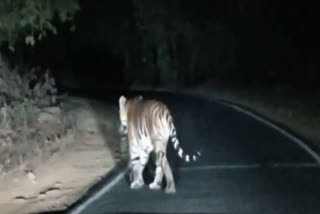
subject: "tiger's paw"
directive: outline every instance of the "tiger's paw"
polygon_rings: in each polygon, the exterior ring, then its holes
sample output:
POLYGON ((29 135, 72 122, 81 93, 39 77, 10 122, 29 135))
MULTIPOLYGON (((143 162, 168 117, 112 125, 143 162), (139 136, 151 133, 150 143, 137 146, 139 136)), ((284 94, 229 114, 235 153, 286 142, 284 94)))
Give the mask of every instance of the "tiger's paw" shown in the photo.
POLYGON ((132 190, 133 189, 139 189, 143 187, 144 183, 145 182, 139 181, 133 181, 130 186, 132 190))
POLYGON ((176 190, 174 186, 170 186, 165 188, 165 193, 170 194, 175 194, 176 192, 176 190))
POLYGON ((160 190, 161 186, 162 185, 155 183, 157 182, 153 182, 149 184, 149 188, 153 190, 160 190))

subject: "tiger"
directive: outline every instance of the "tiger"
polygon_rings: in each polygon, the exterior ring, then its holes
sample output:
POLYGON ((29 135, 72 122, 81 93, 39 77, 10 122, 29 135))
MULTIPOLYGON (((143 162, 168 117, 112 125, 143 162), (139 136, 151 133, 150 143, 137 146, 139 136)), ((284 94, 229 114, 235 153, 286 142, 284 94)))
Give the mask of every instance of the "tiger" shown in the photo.
POLYGON ((173 118, 167 106, 162 102, 154 99, 146 100, 141 96, 134 97, 129 99, 122 95, 119 99, 119 109, 120 125, 119 130, 127 135, 129 148, 129 158, 130 178, 131 182, 130 187, 132 189, 139 189, 145 184, 142 174, 152 152, 154 159, 150 159, 155 163, 156 168, 153 182, 149 184, 149 188, 153 190, 160 190, 164 176, 166 180, 165 194, 176 193, 175 183, 172 171, 167 158, 166 153, 168 141, 171 140, 173 147, 180 158, 187 162, 196 162, 201 155, 200 150, 193 155, 185 154, 180 145, 177 135, 176 129, 173 122, 173 118))

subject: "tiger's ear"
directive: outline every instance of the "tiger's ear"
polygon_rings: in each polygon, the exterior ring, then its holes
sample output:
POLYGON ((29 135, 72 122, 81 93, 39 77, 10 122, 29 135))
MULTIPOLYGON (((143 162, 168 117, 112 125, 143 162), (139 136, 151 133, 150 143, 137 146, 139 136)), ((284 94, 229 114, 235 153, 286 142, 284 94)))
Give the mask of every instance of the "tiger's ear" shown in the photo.
POLYGON ((124 107, 125 104, 127 100, 124 96, 121 96, 119 99, 119 105, 120 107, 124 107))

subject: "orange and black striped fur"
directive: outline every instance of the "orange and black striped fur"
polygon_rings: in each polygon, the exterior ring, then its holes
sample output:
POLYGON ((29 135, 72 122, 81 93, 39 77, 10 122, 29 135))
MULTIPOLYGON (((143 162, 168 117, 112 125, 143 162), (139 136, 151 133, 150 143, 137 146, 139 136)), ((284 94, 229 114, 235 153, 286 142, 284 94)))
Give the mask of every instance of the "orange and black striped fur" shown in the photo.
POLYGON ((195 155, 184 154, 183 149, 179 146, 179 142, 173 120, 172 116, 166 105, 159 101, 155 100, 144 100, 141 95, 127 100, 123 95, 119 99, 119 110, 122 132, 126 133, 128 137, 130 159, 131 177, 132 179, 130 187, 133 189, 140 189, 144 184, 142 173, 147 163, 152 152, 155 154, 155 162, 156 168, 154 180, 149 186, 149 188, 157 190, 161 188, 164 175, 167 182, 165 190, 166 193, 175 193, 176 191, 172 171, 167 159, 166 152, 168 141, 171 140, 174 148, 177 152, 180 158, 184 159, 187 162, 192 161, 196 161, 201 152, 199 152, 195 155))

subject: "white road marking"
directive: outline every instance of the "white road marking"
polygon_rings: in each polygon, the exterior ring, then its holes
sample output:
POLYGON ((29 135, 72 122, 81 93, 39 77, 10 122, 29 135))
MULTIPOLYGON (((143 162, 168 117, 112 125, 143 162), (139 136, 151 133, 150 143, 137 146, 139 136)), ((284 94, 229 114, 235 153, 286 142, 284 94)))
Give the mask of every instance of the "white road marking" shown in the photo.
POLYGON ((270 165, 270 167, 275 168, 320 168, 320 165, 317 163, 274 163, 270 165))
POLYGON ((228 106, 238 111, 250 116, 255 119, 274 129, 284 135, 290 139, 294 142, 304 150, 315 159, 315 160, 320 166, 320 156, 314 151, 305 143, 300 139, 292 134, 284 130, 273 123, 265 119, 264 119, 257 115, 240 107, 236 106, 235 105, 222 102, 218 102, 226 106, 228 106))
POLYGON ((244 169, 253 168, 257 168, 262 167, 258 164, 221 164, 217 165, 210 165, 204 166, 188 167, 184 167, 178 168, 184 171, 195 170, 199 170, 222 169, 244 169))
POLYGON ((180 170, 184 171, 203 170, 209 170, 228 169, 254 169, 261 168, 265 166, 267 168, 320 168, 320 166, 316 163, 272 163, 270 164, 264 164, 266 165, 258 164, 229 164, 209 165, 205 166, 187 167, 181 167, 180 170))
POLYGON ((67 213, 71 214, 78 214, 80 213, 87 207, 95 201, 97 200, 104 194, 114 187, 124 176, 128 169, 126 167, 126 169, 119 173, 112 181, 107 184, 101 189, 97 192, 91 197, 83 203, 70 212, 67 213))

